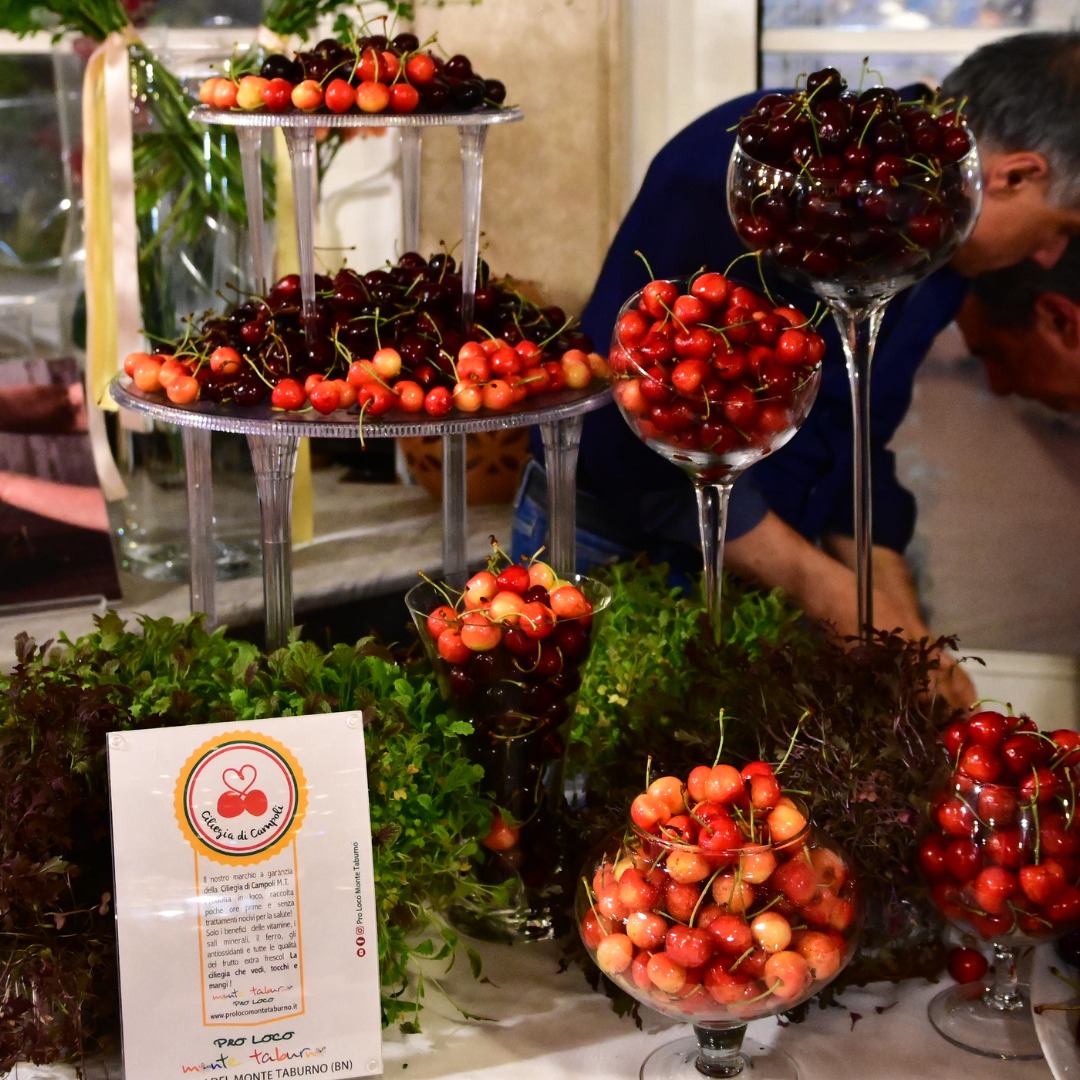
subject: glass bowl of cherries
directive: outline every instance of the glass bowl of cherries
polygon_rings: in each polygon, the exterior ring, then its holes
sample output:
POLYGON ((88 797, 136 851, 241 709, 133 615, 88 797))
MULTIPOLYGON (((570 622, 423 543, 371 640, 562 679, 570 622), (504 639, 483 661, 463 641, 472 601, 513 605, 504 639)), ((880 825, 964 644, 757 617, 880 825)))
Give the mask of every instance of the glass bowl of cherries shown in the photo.
POLYGON ((496 803, 491 829, 481 842, 486 854, 479 873, 484 882, 502 887, 503 902, 460 906, 451 913, 456 924, 479 938, 508 941, 548 938, 570 929, 568 914, 573 887, 572 869, 564 863, 566 813, 564 756, 570 720, 601 615, 611 602, 611 590, 597 579, 576 575, 563 579, 545 562, 512 563, 496 548, 487 568, 472 575, 460 587, 426 580, 410 589, 405 600, 446 703, 473 727, 464 740, 469 757, 484 769, 484 784, 496 803))
POLYGON ((991 945, 995 960, 992 979, 951 986, 931 1000, 929 1014, 934 1027, 950 1042, 986 1056, 1005 1059, 1042 1057, 1020 962, 1033 945, 1055 940, 1080 927, 1080 819, 1077 815, 1077 771, 1080 766, 1080 733, 1070 729, 1042 732, 1030 718, 983 709, 951 724, 941 736, 949 761, 947 773, 933 791, 918 852, 919 866, 936 907, 961 932, 991 945))
POLYGON ((612 983, 663 1015, 692 1023, 694 1034, 657 1049, 639 1071, 643 1080, 737 1075, 747 1068, 763 1080, 794 1080, 798 1071, 788 1055, 744 1039, 748 1021, 789 1010, 827 985, 851 961, 863 918, 862 894, 849 856, 811 825, 805 804, 784 794, 772 765, 756 760, 740 769, 731 764, 699 765, 684 779, 674 776, 659 777, 631 802, 628 824, 603 843, 585 865, 577 890, 576 911, 580 936, 591 958, 612 983))
POLYGON ((690 278, 653 279, 623 303, 613 332, 609 360, 615 402, 629 427, 646 445, 685 472, 694 486, 703 555, 705 593, 712 634, 719 641, 724 537, 729 496, 736 478, 751 465, 788 443, 804 422, 817 395, 825 346, 811 319, 804 313, 715 271, 704 271, 690 278))
POLYGON ((824 68, 809 75, 803 88, 764 95, 740 124, 728 175, 729 212, 736 231, 748 248, 766 255, 787 278, 834 302, 895 294, 942 264, 958 249, 973 228, 980 203, 981 179, 978 155, 962 111, 954 103, 931 100, 904 100, 896 89, 877 85, 855 93, 836 69, 824 68))

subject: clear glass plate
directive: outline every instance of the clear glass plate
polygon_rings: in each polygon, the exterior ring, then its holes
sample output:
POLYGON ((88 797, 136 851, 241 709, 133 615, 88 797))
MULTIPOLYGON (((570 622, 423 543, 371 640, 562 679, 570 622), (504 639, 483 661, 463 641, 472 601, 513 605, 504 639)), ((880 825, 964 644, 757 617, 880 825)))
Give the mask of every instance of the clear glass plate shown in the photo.
POLYGON ((1052 969, 1059 971, 1068 978, 1080 981, 1077 972, 1059 958, 1051 943, 1037 947, 1033 954, 1030 981, 1030 990, 1036 1031, 1046 1060, 1055 1080, 1077 1080, 1080 1076, 1080 1042, 1077 1035, 1080 1022, 1080 996, 1072 986, 1052 969), (1053 1006, 1072 1005, 1071 1009, 1049 1008, 1040 1011, 1038 1006, 1053 1006))

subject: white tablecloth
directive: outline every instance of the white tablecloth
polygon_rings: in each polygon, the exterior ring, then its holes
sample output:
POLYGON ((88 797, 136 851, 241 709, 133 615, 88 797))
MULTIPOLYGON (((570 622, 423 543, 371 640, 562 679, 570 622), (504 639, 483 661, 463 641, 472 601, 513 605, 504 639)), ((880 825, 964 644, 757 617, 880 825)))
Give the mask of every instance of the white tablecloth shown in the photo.
MULTIPOLYGON (((635 1080, 642 1060, 658 1046, 691 1030, 643 1009, 641 1030, 630 1017, 617 1017, 607 996, 592 990, 577 967, 560 970, 561 947, 551 942, 509 947, 473 942, 484 961, 483 980, 476 981, 462 962, 442 981, 445 993, 428 981, 420 1035, 404 1035, 393 1029, 384 1035, 384 1077, 413 1080, 635 1080), (463 1012, 488 1018, 484 1020, 465 1019, 463 1012)), ((756 1021, 748 1027, 751 1038, 781 1047, 798 1061, 801 1080, 956 1080, 969 1077, 993 1080, 1053 1080, 1044 1061, 1008 1062, 980 1057, 950 1045, 933 1030, 925 1016, 927 1003, 942 987, 918 979, 899 984, 878 983, 864 990, 845 990, 840 1007, 812 1008, 805 1023, 781 1026, 775 1017, 756 1021)), ((68 1080, 76 1074, 68 1068, 35 1069, 20 1067, 17 1080, 68 1080)), ((91 1077, 118 1080, 116 1066, 91 1073, 91 1077)))

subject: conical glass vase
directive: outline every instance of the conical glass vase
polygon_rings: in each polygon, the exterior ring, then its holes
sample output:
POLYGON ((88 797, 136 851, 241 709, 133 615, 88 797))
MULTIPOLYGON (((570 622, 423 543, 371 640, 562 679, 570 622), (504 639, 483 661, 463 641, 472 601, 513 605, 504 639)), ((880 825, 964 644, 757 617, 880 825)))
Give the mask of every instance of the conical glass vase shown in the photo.
POLYGON ((573 576, 553 584, 548 597, 503 602, 506 593, 496 592, 478 607, 466 607, 468 591, 426 582, 409 591, 405 599, 446 703, 474 729, 465 739, 468 755, 484 770, 484 784, 496 804, 491 831, 483 840, 484 860, 478 871, 480 879, 496 887, 497 903, 484 895, 451 911, 451 919, 460 929, 482 939, 503 941, 536 940, 561 936, 572 928, 573 869, 567 866, 565 752, 575 701, 595 638, 598 620, 610 603, 611 590, 593 578, 573 576))

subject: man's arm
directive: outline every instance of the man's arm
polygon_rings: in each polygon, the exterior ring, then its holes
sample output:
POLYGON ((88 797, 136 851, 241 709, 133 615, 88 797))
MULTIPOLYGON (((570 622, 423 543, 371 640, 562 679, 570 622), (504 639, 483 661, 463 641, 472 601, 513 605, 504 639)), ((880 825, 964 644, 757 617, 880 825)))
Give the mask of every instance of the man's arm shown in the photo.
MULTIPOLYGON (((852 565, 810 543, 771 511, 752 529, 726 544, 726 561, 730 569, 768 588, 780 588, 796 599, 808 616, 831 625, 839 637, 853 637, 859 634, 856 581, 852 565)), ((896 630, 912 640, 932 637, 920 614, 912 579, 901 554, 884 548, 874 548, 875 589, 873 598, 875 626, 884 630, 896 630)), ((943 655, 941 676, 935 687, 953 706, 968 707, 976 698, 975 688, 965 673, 943 655)), ((849 554, 843 540, 850 544, 850 556, 854 559, 854 545, 850 538, 829 537, 838 554, 849 554)))

